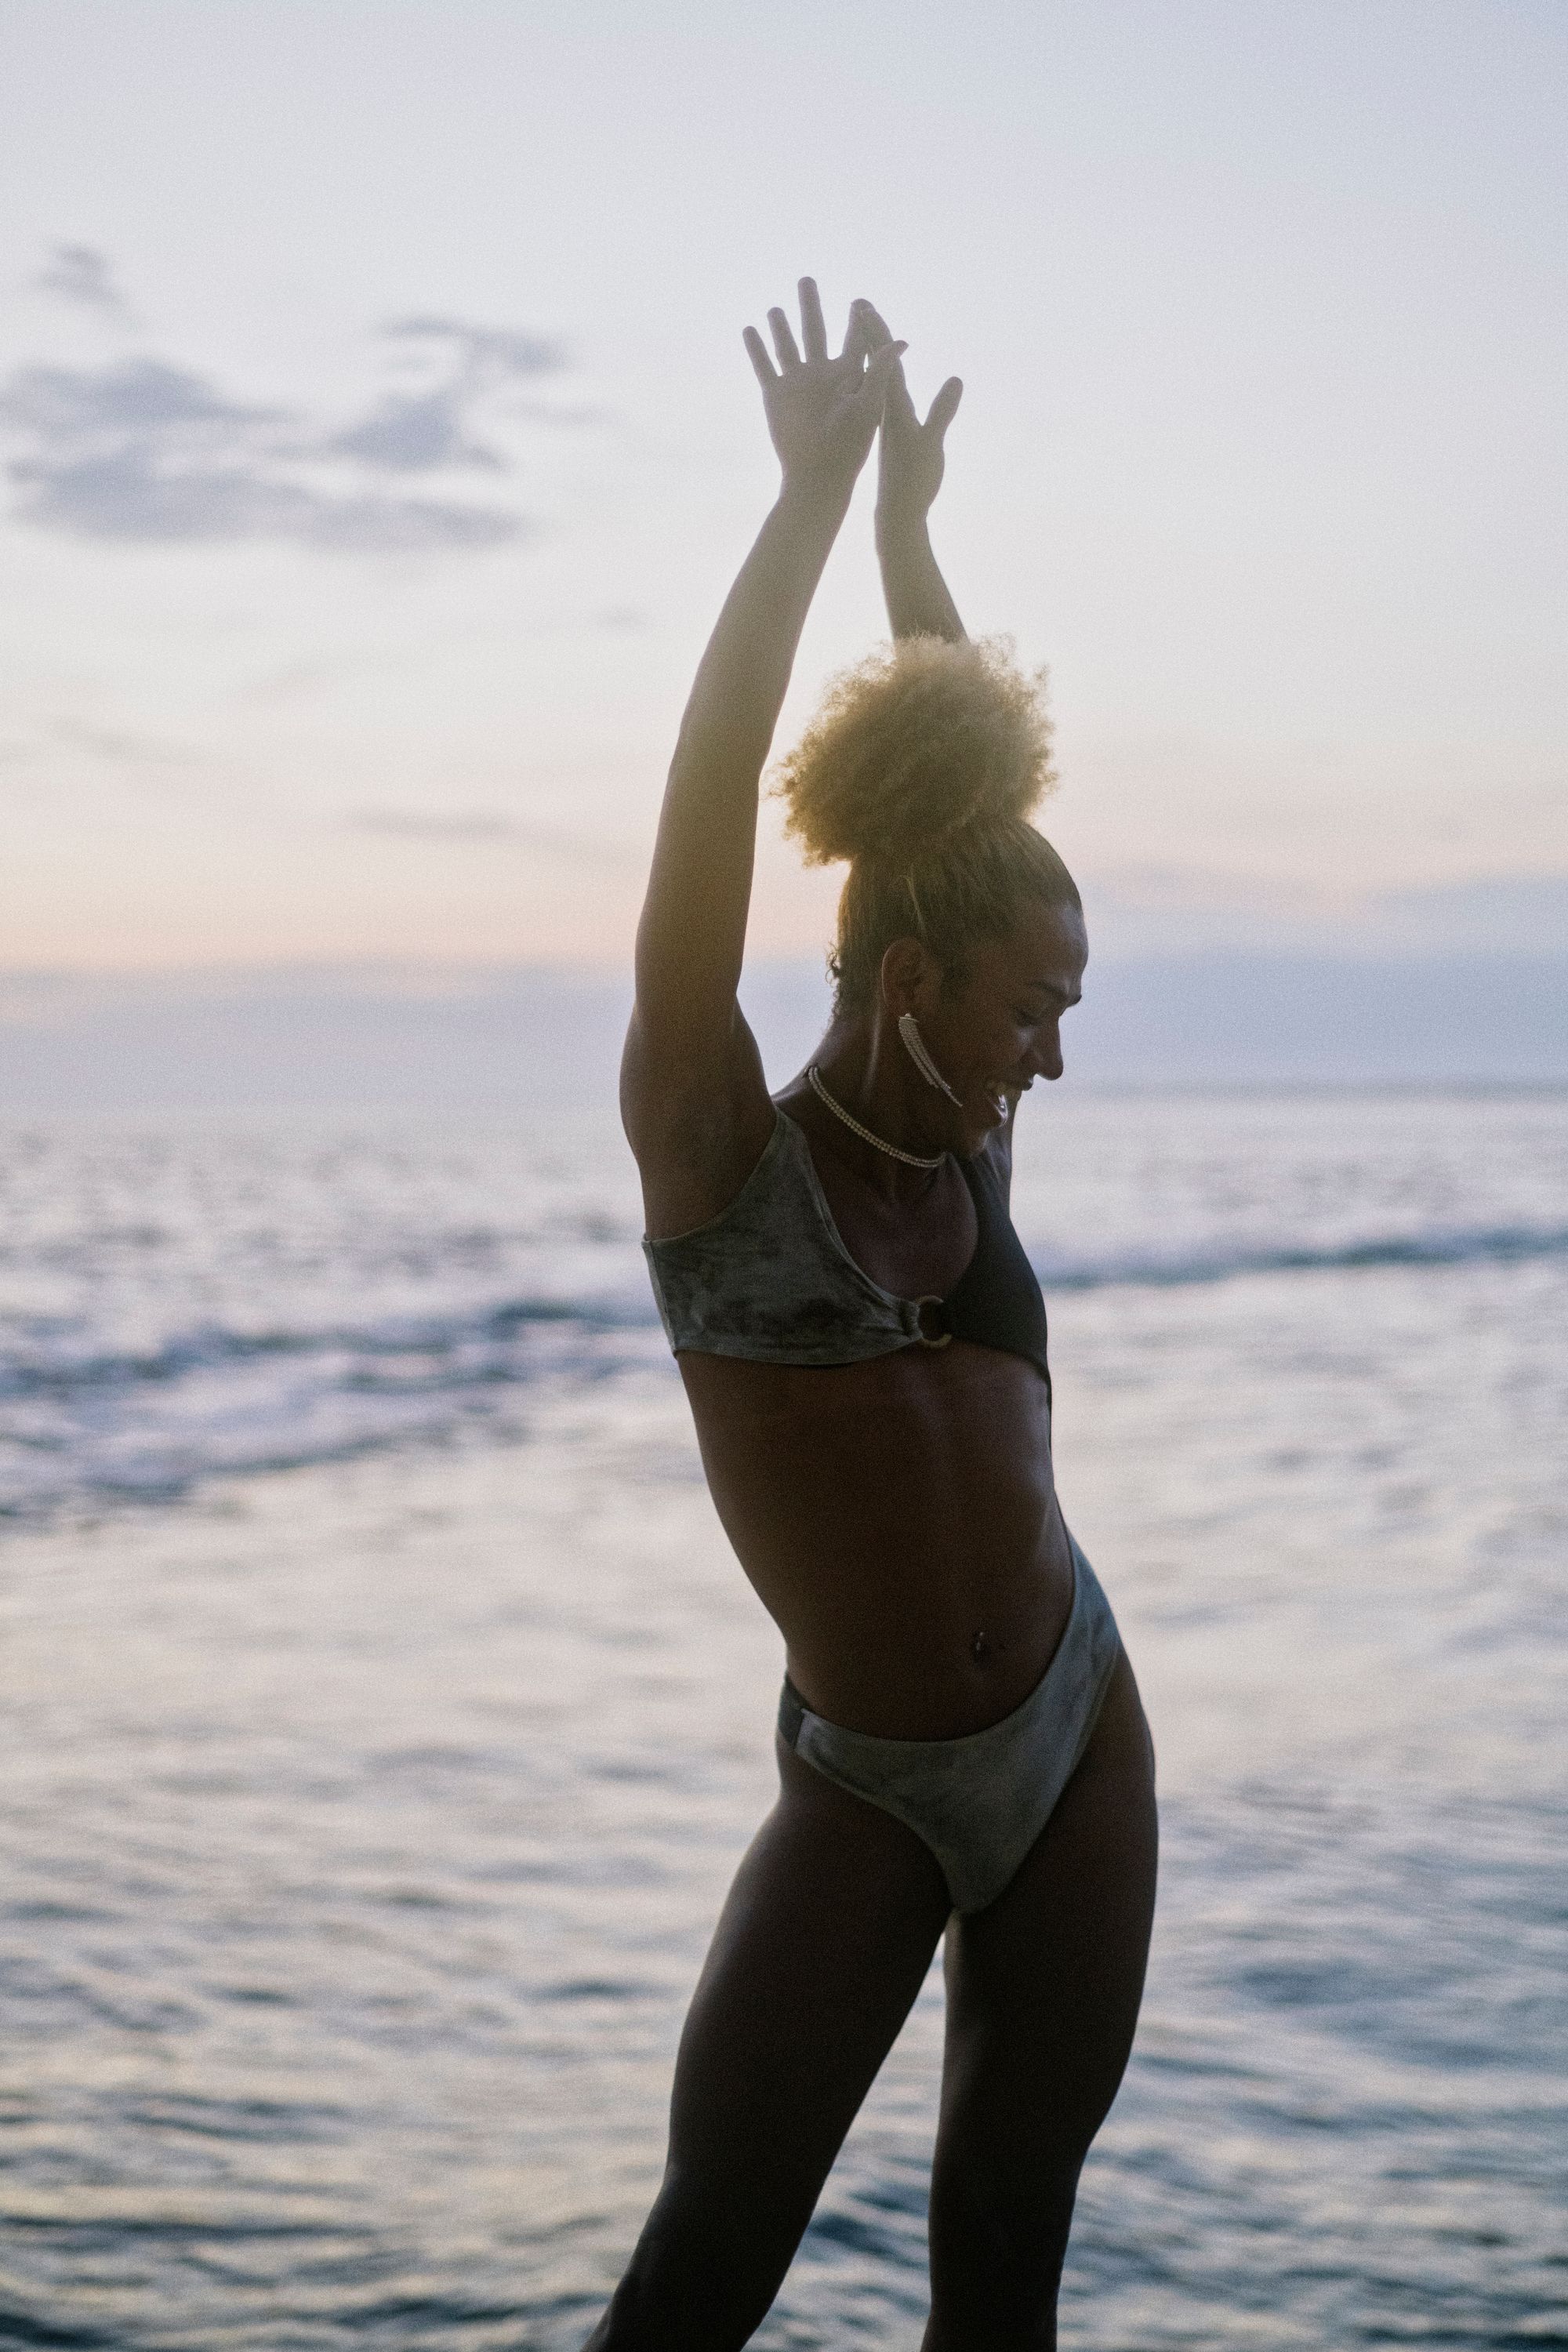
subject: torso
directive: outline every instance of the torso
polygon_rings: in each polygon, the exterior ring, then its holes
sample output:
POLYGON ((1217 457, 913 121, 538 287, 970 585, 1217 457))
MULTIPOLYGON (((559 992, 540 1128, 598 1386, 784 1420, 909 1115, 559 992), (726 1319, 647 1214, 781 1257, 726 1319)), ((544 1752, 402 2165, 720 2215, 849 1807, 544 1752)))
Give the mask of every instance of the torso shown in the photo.
MULTIPOLYGON (((1051 1476, 1049 1385, 1034 1361, 999 1348, 957 1339, 940 1349, 914 1346, 832 1368, 748 1360, 682 1349, 679 1358, 715 1505, 743 1569, 785 1638, 790 1675, 812 1709, 848 1727, 889 1738, 953 1738, 984 1727, 1017 1706, 1044 1673, 1070 1611, 1074 1571, 1051 1476)), ((872 1281, 902 1297, 947 1296, 962 1277, 976 1244, 975 1206, 957 1165, 949 1160, 921 1190, 893 1204, 836 1151, 814 1107, 792 1089, 781 1105, 802 1128, 843 1244, 872 1281)))

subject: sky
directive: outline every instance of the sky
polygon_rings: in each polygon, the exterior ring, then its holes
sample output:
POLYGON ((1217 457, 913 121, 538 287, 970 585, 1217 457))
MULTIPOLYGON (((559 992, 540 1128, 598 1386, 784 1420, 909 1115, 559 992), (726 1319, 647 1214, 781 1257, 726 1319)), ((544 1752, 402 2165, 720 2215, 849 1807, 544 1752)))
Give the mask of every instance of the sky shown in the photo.
MULTIPOLYGON (((624 960, 679 709, 711 619, 774 491, 774 470, 740 331, 812 270, 833 317, 867 293, 905 338, 917 397, 956 371, 967 384, 932 533, 966 622, 1050 666, 1062 786, 1044 820, 1084 885, 1093 932, 1132 945, 1550 940, 1568 911, 1568 737, 1562 651, 1568 612, 1568 13, 1557 0, 1013 0, 489 5, 460 0, 8 0, 0 21, 0 971, 159 972, 231 965, 624 960)), ((834 671, 885 632, 862 495, 806 627, 780 746, 834 671)), ((767 813, 752 941, 766 956, 815 950, 826 936, 837 877, 801 873, 767 813)))

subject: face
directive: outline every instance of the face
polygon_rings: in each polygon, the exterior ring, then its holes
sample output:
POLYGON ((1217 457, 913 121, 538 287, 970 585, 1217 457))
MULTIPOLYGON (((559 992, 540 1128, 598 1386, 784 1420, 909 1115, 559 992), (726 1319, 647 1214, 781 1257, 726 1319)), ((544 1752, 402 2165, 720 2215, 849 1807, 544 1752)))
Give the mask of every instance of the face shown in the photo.
POLYGON ((962 982, 944 985, 931 960, 911 995, 922 1035, 936 1067, 961 1100, 962 1108, 943 1105, 963 1139, 952 1137, 952 1147, 971 1155, 983 1148, 988 1135, 1005 1123, 1020 1095, 1038 1078, 1056 1079, 1064 1069, 1058 1026, 1064 1013, 1079 1001, 1089 947, 1083 918, 1078 908, 1041 904, 1032 907, 1013 933, 1003 940, 980 943, 971 953, 962 982))

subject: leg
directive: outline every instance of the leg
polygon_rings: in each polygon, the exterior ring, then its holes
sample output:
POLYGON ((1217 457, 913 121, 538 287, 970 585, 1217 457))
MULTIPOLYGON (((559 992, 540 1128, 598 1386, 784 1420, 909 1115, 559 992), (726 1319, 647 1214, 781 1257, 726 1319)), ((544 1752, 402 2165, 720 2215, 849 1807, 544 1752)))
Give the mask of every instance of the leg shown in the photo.
POLYGON ((727 1900, 687 2019, 677 2063, 666 2177, 628 2270, 585 2352, 727 2352, 746 2343, 773 2299, 844 2137, 921 1984, 950 1909, 944 1879, 929 1850, 901 1822, 837 1787, 780 1747, 781 1799, 749 1851, 727 1900))
POLYGON ((1087 1753, 1016 1878, 986 1911, 953 1920, 949 1929, 947 2043, 931 2212, 932 2304, 924 2352, 1055 2352, 1057 2294, 1081 2164, 1118 2089, 1130 2052, 1141 1998, 1152 1916, 1157 1842, 1152 1751, 1131 1667, 1122 1654, 1087 1753))

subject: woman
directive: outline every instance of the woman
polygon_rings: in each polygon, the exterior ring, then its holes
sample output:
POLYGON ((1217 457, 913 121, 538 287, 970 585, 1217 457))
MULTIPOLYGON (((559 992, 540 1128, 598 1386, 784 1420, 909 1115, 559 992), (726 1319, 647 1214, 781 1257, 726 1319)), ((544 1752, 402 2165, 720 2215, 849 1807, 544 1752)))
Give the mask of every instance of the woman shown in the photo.
POLYGON ((1156 1864, 1152 1750, 1132 1674, 1092 1571, 1068 1536, 1053 1489, 1044 1305, 1006 1214, 1012 1124, 1021 1093, 1062 1071, 1058 1024, 1078 997, 1088 949, 1077 889, 1026 814, 1050 779, 1037 689, 964 635, 925 532, 961 385, 949 382, 921 425, 881 320, 860 302, 834 359, 811 280, 800 284, 802 349, 782 310, 770 312, 776 361, 746 331, 784 482, 701 659, 672 763, 637 945, 637 998, 622 1076, 623 1117, 642 1174, 654 1286, 689 1396, 711 1493, 734 1550, 787 1643, 776 1804, 739 1870, 694 1997, 677 2062, 667 2174, 630 2265, 591 2347, 708 2352, 745 2343, 775 2294, 845 2134, 946 1936, 947 2040, 931 2191, 930 2352, 1054 2346, 1057 2289, 1081 2162, 1121 2079, 1142 1992, 1156 1864), (837 1007, 813 1065, 773 1099, 736 997, 751 887, 759 784, 806 611, 879 425, 878 536, 895 649, 844 680, 784 771, 791 824, 812 858, 849 858, 837 949, 837 1007))

